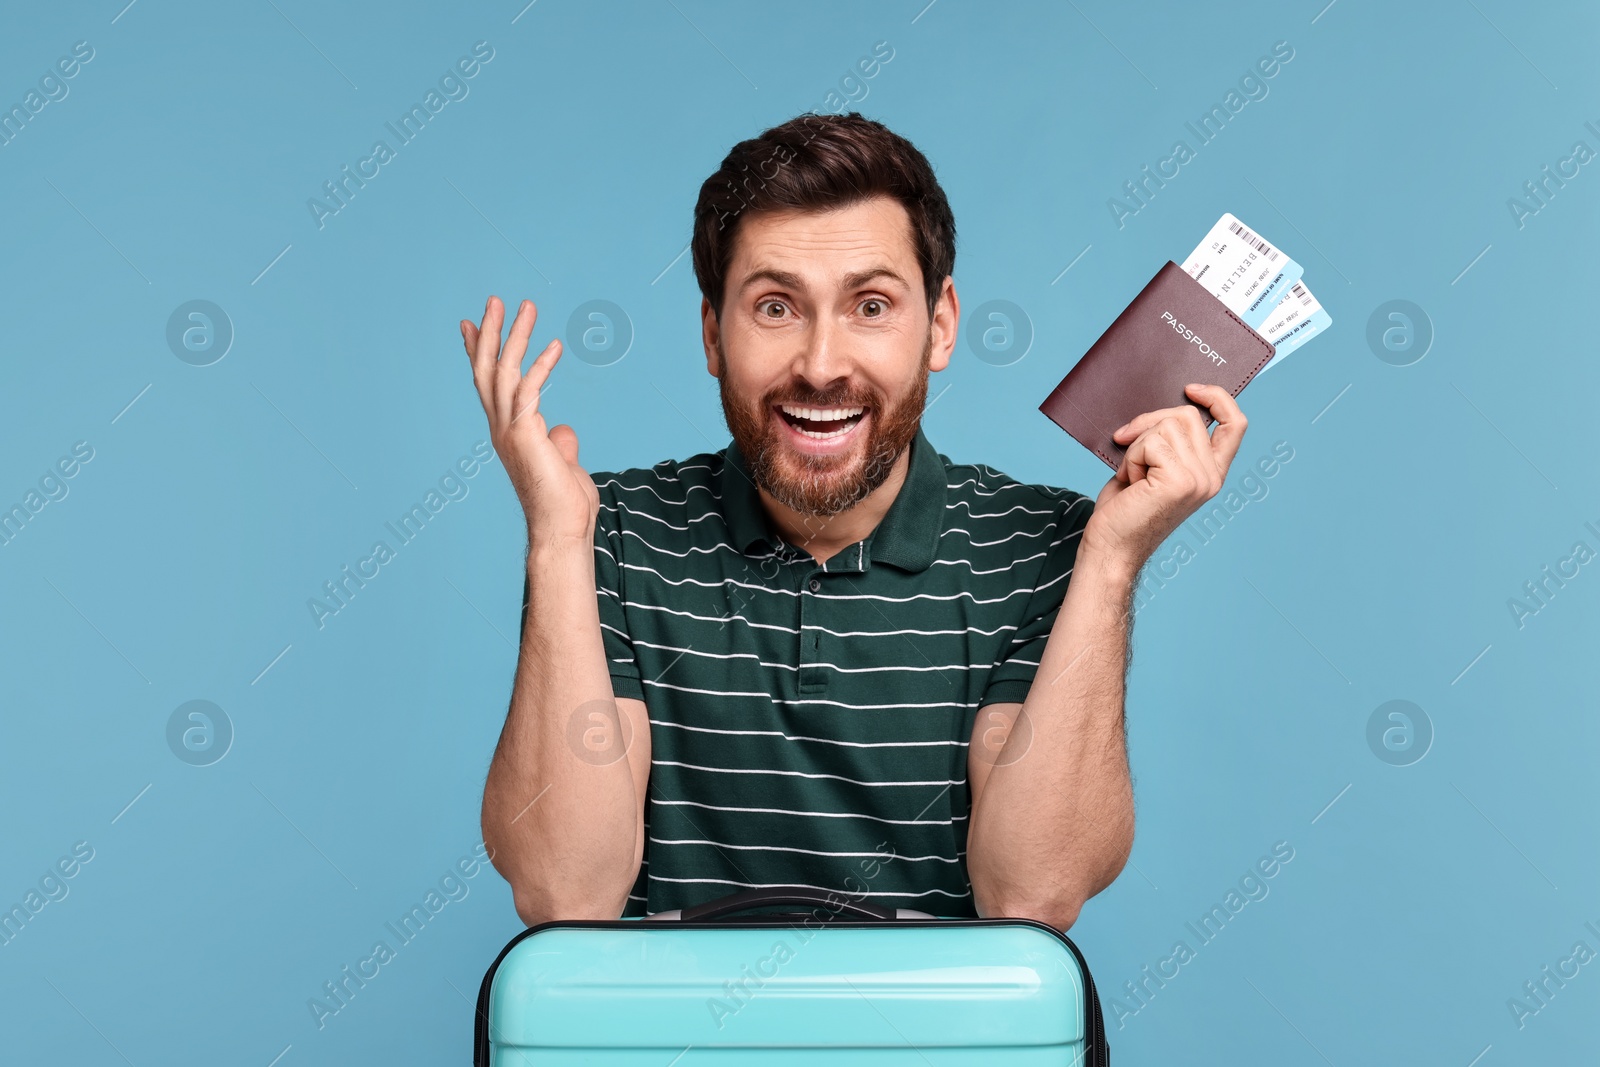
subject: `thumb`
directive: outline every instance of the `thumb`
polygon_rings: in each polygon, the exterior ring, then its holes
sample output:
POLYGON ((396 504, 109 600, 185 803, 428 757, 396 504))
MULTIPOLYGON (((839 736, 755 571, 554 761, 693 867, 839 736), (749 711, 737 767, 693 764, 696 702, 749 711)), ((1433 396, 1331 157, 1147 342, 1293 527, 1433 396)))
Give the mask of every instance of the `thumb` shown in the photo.
POLYGON ((570 465, 576 466, 578 462, 579 444, 577 436, 573 428, 565 423, 552 428, 549 433, 549 439, 554 444, 564 460, 570 465))

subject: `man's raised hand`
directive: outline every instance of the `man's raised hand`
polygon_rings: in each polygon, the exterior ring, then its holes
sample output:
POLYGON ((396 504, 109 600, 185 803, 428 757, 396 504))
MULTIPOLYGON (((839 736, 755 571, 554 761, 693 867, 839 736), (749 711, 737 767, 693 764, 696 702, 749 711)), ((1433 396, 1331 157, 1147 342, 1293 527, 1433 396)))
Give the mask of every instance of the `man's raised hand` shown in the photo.
POLYGON ((489 422, 493 445, 506 470, 524 510, 528 525, 530 546, 560 543, 590 543, 599 506, 598 490, 578 461, 578 438, 571 426, 564 424, 549 428, 539 408, 540 391, 563 351, 559 338, 548 343, 524 375, 520 369, 538 313, 532 301, 523 300, 502 350, 504 305, 496 296, 489 297, 480 329, 464 318, 460 324, 476 387, 489 422))
POLYGON ((1210 434, 1200 409, 1191 404, 1144 413, 1113 431, 1113 440, 1127 447, 1121 466, 1100 492, 1080 544, 1138 568, 1177 527, 1220 490, 1246 430, 1247 421, 1233 396, 1219 385, 1191 384, 1184 391, 1189 398, 1205 406, 1219 424, 1210 434))

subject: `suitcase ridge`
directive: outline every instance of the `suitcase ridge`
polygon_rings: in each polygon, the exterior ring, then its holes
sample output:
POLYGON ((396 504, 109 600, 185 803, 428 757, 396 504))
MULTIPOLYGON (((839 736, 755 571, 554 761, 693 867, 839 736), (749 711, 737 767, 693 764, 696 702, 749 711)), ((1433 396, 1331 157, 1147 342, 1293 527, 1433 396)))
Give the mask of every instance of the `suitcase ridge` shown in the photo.
MULTIPOLYGON (((639 931, 650 930, 679 931, 745 929, 796 930, 799 920, 815 913, 800 912, 742 916, 729 913, 758 906, 803 903, 847 910, 849 919, 828 918, 821 925, 851 930, 944 928, 1023 927, 1046 931, 1068 950, 1082 980, 1084 1067, 1109 1067, 1109 1050, 1099 995, 1083 952, 1063 931, 1036 920, 1018 917, 961 918, 893 917, 907 909, 890 910, 860 900, 846 904, 842 894, 761 890, 747 890, 682 911, 714 918, 682 919, 677 912, 639 918, 600 920, 565 919, 549 920, 518 932, 505 945, 485 973, 475 1007, 473 1067, 490 1067, 494 1036, 491 1032, 491 1003, 495 979, 504 961, 522 941, 539 933, 559 929, 639 931), (887 915, 891 918, 861 918, 865 915, 887 915)), ((912 911, 911 916, 928 915, 912 911)))

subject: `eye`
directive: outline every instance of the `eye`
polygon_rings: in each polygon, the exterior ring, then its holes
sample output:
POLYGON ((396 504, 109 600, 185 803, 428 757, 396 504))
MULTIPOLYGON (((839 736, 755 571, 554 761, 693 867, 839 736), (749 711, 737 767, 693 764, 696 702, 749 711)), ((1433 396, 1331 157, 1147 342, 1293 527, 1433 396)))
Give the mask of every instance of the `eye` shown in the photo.
POLYGON ((757 306, 760 314, 765 318, 780 319, 786 316, 787 307, 781 301, 774 299, 760 302, 757 306), (779 309, 776 313, 763 309, 779 309))
POLYGON ((881 317, 887 310, 885 302, 877 298, 869 298, 861 302, 860 306, 863 310, 867 317, 881 317))

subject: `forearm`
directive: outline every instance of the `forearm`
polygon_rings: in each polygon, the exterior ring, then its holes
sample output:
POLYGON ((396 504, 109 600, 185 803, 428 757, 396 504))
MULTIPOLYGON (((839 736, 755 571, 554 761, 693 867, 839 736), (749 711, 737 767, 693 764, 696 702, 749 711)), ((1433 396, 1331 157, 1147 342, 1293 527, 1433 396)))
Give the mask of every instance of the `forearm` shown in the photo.
POLYGON ((529 605, 507 718, 486 781, 482 817, 484 837, 496 866, 512 885, 518 914, 530 925, 553 918, 617 918, 638 871, 640 831, 634 781, 622 749, 623 724, 614 700, 599 623, 592 544, 531 547, 528 558, 529 605), (597 741, 602 748, 585 759, 597 741))
POLYGON ((1125 865, 1133 839, 1133 800, 1123 717, 1131 619, 1131 597, 1138 569, 1122 561, 1081 551, 1029 692, 986 781, 970 818, 967 863, 978 913, 1041 916, 1063 929, 1073 923, 1083 902, 1110 884, 1125 865))

